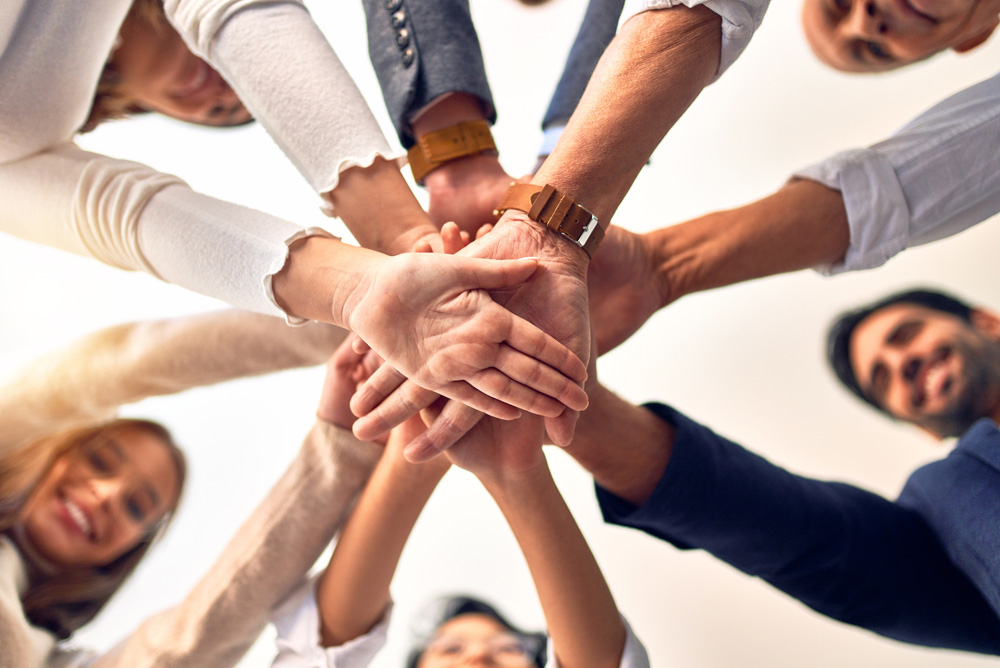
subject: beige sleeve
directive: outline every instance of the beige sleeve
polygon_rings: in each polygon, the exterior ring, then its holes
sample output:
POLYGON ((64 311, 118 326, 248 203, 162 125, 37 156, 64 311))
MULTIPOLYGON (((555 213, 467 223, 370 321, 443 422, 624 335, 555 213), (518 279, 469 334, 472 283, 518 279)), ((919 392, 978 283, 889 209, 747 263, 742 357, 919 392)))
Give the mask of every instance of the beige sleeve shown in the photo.
POLYGON ((0 668, 30 668, 43 665, 54 644, 54 638, 44 631, 31 625, 25 617, 18 593, 19 585, 23 585, 26 576, 18 553, 11 542, 0 535, 0 668))
POLYGON ((382 451, 379 446, 358 441, 349 432, 319 422, 309 434, 297 458, 261 504, 238 531, 210 571, 177 607, 156 615, 143 623, 135 633, 93 664, 92 668, 222 668, 236 664, 267 624, 269 613, 301 580, 342 525, 382 451))
POLYGON ((317 322, 294 328, 275 317, 236 310, 226 310, 178 318, 125 324, 98 331, 31 362, 0 385, 0 412, 3 428, 0 432, 0 455, 37 437, 60 429, 112 419, 120 406, 152 396, 170 394, 227 380, 326 362, 347 334, 344 330, 317 322))

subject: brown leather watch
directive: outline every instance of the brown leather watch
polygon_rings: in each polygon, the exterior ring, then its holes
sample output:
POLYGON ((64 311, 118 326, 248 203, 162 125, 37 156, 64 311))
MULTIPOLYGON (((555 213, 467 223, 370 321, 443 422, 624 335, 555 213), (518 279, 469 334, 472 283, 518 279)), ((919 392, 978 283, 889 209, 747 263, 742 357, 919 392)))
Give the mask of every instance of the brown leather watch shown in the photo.
POLYGON ((414 180, 421 185, 424 177, 431 171, 452 160, 489 151, 497 151, 488 121, 467 121, 436 131, 425 134, 408 151, 408 158, 414 180))
POLYGON ((533 220, 543 223, 550 229, 562 235, 579 246, 592 258, 605 234, 605 228, 591 212, 557 191, 550 185, 541 186, 529 184, 512 183, 493 214, 499 217, 508 209, 516 209, 524 212, 533 220))

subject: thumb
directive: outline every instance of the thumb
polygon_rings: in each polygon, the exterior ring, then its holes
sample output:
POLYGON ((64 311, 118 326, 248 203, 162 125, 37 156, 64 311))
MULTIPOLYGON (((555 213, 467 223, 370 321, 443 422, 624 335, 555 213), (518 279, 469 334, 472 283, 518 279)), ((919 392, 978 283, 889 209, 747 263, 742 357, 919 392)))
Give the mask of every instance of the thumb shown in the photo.
POLYGON ((473 258, 468 258, 461 268, 463 282, 468 289, 498 290, 517 287, 532 277, 538 267, 539 258, 530 257, 521 259, 503 260, 497 260, 473 258))

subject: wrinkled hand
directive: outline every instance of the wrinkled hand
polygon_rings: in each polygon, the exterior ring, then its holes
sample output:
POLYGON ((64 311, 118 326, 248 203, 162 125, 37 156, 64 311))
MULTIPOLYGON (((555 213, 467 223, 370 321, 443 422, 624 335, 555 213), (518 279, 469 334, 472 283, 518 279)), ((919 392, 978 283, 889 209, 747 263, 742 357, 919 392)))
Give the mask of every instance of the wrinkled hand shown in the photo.
POLYGON ((586 406, 586 396, 578 384, 585 376, 585 366, 572 350, 493 301, 486 290, 510 291, 534 276, 539 261, 532 259, 499 261, 454 256, 413 253, 387 258, 381 256, 349 299, 350 327, 391 365, 424 388, 462 402, 502 420, 520 416, 518 408, 553 418, 567 407, 578 410, 586 406))
MULTIPOLYGON (((505 298, 495 292, 494 297, 567 345, 583 360, 590 359, 590 335, 585 274, 587 257, 583 251, 531 221, 522 212, 508 211, 492 232, 478 240, 462 252, 481 257, 539 257, 539 268, 528 282, 505 298)), ((381 371, 371 378, 351 404, 356 414, 365 416, 355 424, 355 433, 363 438, 387 429, 430 404, 434 397, 407 382, 397 388, 402 377, 381 371)), ((450 446, 477 423, 481 416, 457 404, 448 403, 425 433, 410 444, 406 451, 407 458, 414 462, 429 459, 450 446)), ((557 444, 568 444, 572 439, 577 413, 566 411, 557 416, 546 416, 545 428, 557 444)), ((536 434, 540 443, 542 429, 541 420, 522 419, 516 429, 536 434)), ((496 435, 499 428, 484 421, 477 429, 496 435)))
POLYGON ((588 270, 589 307, 598 354, 604 354, 626 340, 645 323, 647 319, 661 307, 662 302, 656 278, 655 259, 641 236, 612 224, 606 235, 588 270))
POLYGON ((480 154, 447 163, 427 174, 423 182, 430 197, 427 211, 431 220, 440 226, 449 221, 455 221, 461 230, 472 237, 481 226, 495 222, 493 211, 514 179, 505 173, 496 156, 480 154))

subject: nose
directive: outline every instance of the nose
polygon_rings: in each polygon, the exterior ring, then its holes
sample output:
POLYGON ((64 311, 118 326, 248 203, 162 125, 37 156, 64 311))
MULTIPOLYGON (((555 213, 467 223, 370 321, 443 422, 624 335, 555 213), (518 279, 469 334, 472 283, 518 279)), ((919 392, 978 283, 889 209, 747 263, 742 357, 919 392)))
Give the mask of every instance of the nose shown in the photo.
POLYGON ((919 359, 910 357, 903 362, 901 369, 901 374, 904 379, 912 382, 916 377, 921 365, 921 361, 919 359))
POLYGON ((848 23, 853 33, 862 38, 874 38, 889 32, 889 25, 886 14, 879 8, 873 0, 864 0, 853 4, 849 18, 848 23))

